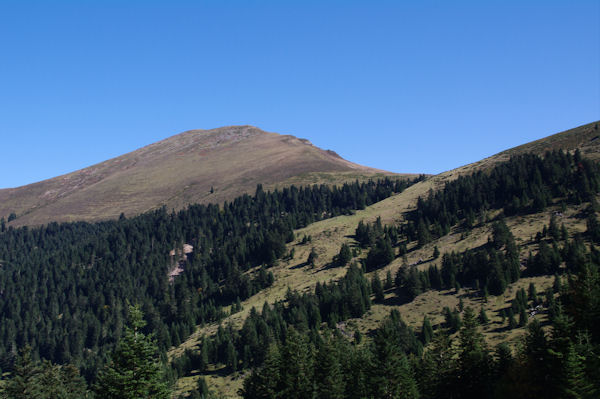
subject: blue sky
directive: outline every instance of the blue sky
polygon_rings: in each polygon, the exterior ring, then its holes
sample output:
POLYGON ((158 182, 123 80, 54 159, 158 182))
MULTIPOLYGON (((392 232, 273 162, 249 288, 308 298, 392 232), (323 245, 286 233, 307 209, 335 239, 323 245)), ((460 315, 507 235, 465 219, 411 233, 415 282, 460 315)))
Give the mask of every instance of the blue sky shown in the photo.
POLYGON ((600 119, 600 2, 596 1, 296 1, 1 1, 0 6, 0 187, 15 187, 79 169, 189 129, 207 129, 226 125, 251 124, 268 131, 300 136, 357 163, 397 172, 437 173, 480 159, 510 147, 600 119))

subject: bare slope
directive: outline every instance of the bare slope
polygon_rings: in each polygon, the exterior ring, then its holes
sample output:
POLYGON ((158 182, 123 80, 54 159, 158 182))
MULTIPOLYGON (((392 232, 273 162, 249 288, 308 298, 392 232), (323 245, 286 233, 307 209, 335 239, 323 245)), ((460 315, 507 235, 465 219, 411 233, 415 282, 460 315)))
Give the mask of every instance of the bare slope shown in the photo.
POLYGON ((72 173, 22 187, 0 190, 0 217, 7 217, 13 212, 18 216, 13 225, 33 225, 52 221, 99 220, 118 217, 122 213, 133 215, 162 206, 178 209, 192 203, 220 203, 246 192, 253 192, 259 182, 268 188, 289 183, 338 182, 350 179, 371 177, 385 172, 355 164, 343 159, 333 152, 319 149, 306 140, 287 135, 265 132, 252 126, 233 126, 209 130, 194 130, 185 132, 127 154, 72 173))

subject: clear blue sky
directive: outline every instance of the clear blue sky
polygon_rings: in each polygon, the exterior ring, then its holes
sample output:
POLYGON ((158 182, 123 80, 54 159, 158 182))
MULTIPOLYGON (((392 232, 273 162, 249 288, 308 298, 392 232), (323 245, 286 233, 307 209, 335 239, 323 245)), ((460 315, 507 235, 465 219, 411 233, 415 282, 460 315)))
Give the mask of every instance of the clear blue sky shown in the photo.
POLYGON ((600 1, 591 1, 229 1, 1 1, 0 10, 0 187, 18 186, 79 169, 189 129, 207 129, 225 125, 250 124, 269 131, 301 136, 354 162, 391 171, 436 173, 481 159, 498 151, 600 118, 600 1))

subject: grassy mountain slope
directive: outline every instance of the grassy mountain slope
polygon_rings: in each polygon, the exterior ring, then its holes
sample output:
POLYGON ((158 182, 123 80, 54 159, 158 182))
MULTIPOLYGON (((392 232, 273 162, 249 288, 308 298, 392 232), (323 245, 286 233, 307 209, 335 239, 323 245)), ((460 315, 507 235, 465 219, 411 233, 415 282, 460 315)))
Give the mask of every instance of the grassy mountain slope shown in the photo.
POLYGON ((22 187, 0 190, 0 217, 7 218, 12 212, 18 216, 13 225, 34 225, 53 221, 100 220, 118 217, 122 212, 129 216, 160 207, 180 209, 191 203, 220 203, 245 193, 254 191, 259 182, 266 188, 291 184, 336 183, 390 173, 358 165, 345 160, 333 152, 319 149, 306 140, 287 135, 265 132, 250 126, 233 126, 209 130, 194 130, 185 132, 124 155, 72 173, 22 187))
MULTIPOLYGON (((296 231, 296 240, 288 245, 288 250, 295 249, 295 259, 282 261, 272 269, 275 276, 274 285, 243 302, 243 310, 230 316, 223 321, 224 325, 230 323, 238 329, 253 306, 260 308, 264 302, 272 303, 284 299, 288 287, 299 291, 312 290, 316 283, 339 278, 345 274, 345 268, 334 268, 329 265, 343 242, 357 248, 353 236, 359 221, 371 222, 380 216, 384 224, 395 224, 404 220, 407 212, 415 209, 418 198, 426 196, 430 190, 441 189, 445 183, 465 174, 470 174, 477 170, 488 169, 514 155, 529 152, 542 154, 548 150, 559 149, 570 151, 580 149, 584 156, 595 159, 599 149, 597 137, 600 132, 595 124, 590 124, 514 148, 472 164, 431 177, 408 188, 403 192, 348 216, 342 216, 318 222, 296 231), (319 255, 315 267, 305 264, 312 247, 319 255), (313 240, 306 245, 301 242, 305 235, 311 236, 313 240)), ((399 309, 405 321, 416 330, 420 328, 424 315, 428 315, 434 325, 443 322, 442 310, 444 306, 456 307, 460 299, 478 311, 483 306, 492 321, 482 329, 491 344, 513 341, 525 332, 523 328, 511 330, 506 329, 507 321, 501 322, 498 310, 509 305, 518 289, 527 287, 532 281, 540 292, 552 285, 552 276, 522 278, 511 285, 503 295, 490 298, 487 304, 467 290, 428 291, 409 303, 403 304, 398 301, 393 290, 386 293, 385 304, 375 304, 363 318, 346 321, 338 327, 350 333, 357 330, 366 335, 373 330, 393 308, 399 309)), ((490 220, 482 220, 467 234, 456 229, 419 249, 412 250, 403 258, 396 258, 393 262, 377 272, 383 281, 388 270, 394 275, 398 268, 413 264, 421 270, 432 264, 440 265, 441 259, 432 259, 433 247, 437 246, 442 253, 454 251, 459 252, 485 244, 491 234, 491 224, 490 220)), ((525 261, 530 251, 536 251, 537 245, 533 238, 559 209, 555 205, 538 214, 508 217, 506 222, 521 249, 520 253, 521 261, 525 261)), ((208 384, 226 397, 237 397, 236 393, 243 381, 244 373, 228 375, 220 365, 215 365, 213 370, 206 375, 208 384)), ((571 235, 586 230, 585 221, 579 215, 585 205, 571 206, 559 213, 559 224, 563 222, 571 235)), ((186 349, 197 347, 202 336, 209 336, 216 331, 218 325, 209 325, 200 329, 183 344, 170 352, 170 356, 177 357, 186 349)), ((198 375, 181 378, 177 387, 179 394, 195 387, 198 375)), ((546 316, 538 313, 536 317, 543 322, 546 316)), ((359 257, 367 255, 365 250, 359 257)), ((490 213, 489 219, 496 215, 490 213)))

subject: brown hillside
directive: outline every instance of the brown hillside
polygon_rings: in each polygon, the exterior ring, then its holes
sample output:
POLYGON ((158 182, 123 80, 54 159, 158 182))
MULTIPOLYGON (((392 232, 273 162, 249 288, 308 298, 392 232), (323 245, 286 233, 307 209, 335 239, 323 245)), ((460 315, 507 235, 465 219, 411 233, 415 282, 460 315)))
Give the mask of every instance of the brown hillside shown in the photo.
POLYGON ((267 188, 289 184, 335 183, 356 178, 366 178, 389 173, 355 164, 343 159, 333 152, 319 149, 306 140, 287 135, 265 132, 252 126, 233 126, 209 130, 193 130, 182 133, 124 155, 72 173, 22 187, 0 190, 0 217, 6 217, 13 212, 18 216, 13 225, 35 225, 52 221, 97 220, 117 217, 122 213, 133 215, 163 206, 179 209, 191 203, 221 203, 247 192, 253 193, 259 182, 267 188))

